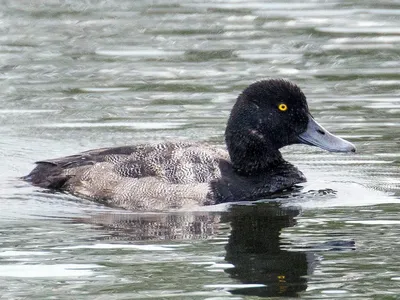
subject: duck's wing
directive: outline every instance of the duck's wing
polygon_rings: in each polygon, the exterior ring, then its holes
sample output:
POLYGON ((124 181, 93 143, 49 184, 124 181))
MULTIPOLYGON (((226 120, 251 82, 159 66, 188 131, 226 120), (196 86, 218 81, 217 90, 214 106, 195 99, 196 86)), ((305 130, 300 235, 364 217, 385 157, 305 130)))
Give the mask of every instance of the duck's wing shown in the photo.
POLYGON ((166 143, 162 144, 130 146, 96 149, 65 157, 54 159, 39 161, 35 169, 28 175, 24 179, 37 186, 53 189, 65 190, 71 193, 95 199, 102 199, 108 203, 129 208, 134 208, 138 205, 132 205, 132 199, 136 198, 147 205, 154 202, 146 199, 166 198, 166 195, 190 198, 204 198, 208 192, 207 186, 210 181, 221 176, 219 165, 221 159, 228 159, 228 153, 221 149, 200 144, 190 143, 166 143))
POLYGON ((88 168, 102 162, 123 160, 133 153, 139 150, 137 146, 126 146, 122 147, 116 147, 96 149, 87 151, 73 155, 52 159, 48 159, 35 162, 37 166, 26 176, 22 178, 32 183, 33 185, 45 188, 61 189, 66 182, 79 170, 88 168))
POLYGON ((146 157, 148 154, 156 152, 157 153, 173 151, 176 149, 191 147, 194 144, 184 143, 168 143, 164 144, 156 144, 113 147, 94 149, 86 151, 73 155, 52 159, 48 159, 35 162, 37 165, 46 164, 60 167, 65 169, 84 166, 102 162, 108 162, 117 163, 135 157, 139 159, 142 157, 146 157))

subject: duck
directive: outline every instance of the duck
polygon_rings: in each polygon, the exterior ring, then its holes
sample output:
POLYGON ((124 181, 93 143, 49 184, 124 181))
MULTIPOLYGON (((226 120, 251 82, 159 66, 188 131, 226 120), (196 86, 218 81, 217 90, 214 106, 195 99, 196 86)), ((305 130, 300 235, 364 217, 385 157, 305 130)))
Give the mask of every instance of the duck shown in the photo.
POLYGON ((226 149, 204 143, 183 141, 101 148, 59 158, 37 161, 36 166, 24 179, 34 186, 46 189, 68 193, 83 198, 89 199, 108 206, 136 211, 159 211, 242 201, 255 201, 278 194, 306 181, 302 172, 283 158, 280 149, 291 144, 304 144, 317 147, 332 152, 356 152, 354 144, 331 133, 320 125, 310 113, 305 95, 297 85, 285 79, 278 78, 256 81, 244 89, 238 96, 228 119, 225 132, 226 149))

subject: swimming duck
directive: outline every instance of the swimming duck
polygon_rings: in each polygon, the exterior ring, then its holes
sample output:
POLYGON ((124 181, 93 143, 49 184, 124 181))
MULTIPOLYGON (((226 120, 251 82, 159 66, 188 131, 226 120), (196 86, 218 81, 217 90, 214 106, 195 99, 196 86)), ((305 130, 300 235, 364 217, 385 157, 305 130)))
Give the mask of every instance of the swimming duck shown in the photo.
POLYGON ((161 210, 181 208, 196 205, 210 205, 226 202, 261 199, 306 181, 305 176, 294 166, 283 159, 279 149, 285 146, 298 143, 316 146, 331 152, 356 152, 355 145, 331 134, 314 120, 309 111, 305 96, 298 86, 286 80, 280 79, 270 79, 255 82, 243 90, 233 107, 228 120, 225 133, 226 150, 217 147, 195 142, 171 142, 106 148, 91 150, 70 156, 36 162, 37 166, 24 179, 39 187, 63 191, 111 206, 132 210, 161 210))

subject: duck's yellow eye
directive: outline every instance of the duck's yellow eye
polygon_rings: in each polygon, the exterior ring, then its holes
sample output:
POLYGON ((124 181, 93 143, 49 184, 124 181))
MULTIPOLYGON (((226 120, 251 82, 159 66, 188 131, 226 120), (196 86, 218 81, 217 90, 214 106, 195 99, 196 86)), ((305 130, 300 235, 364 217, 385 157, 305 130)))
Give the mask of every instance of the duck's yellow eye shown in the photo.
POLYGON ((286 111, 288 109, 287 105, 282 103, 282 104, 279 105, 278 108, 280 111, 286 111))

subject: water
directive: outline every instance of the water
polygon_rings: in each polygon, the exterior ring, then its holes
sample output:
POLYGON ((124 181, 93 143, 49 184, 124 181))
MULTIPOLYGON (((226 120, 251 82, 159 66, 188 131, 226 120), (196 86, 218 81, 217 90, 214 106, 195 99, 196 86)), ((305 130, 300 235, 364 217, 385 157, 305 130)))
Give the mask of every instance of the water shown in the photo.
POLYGON ((400 299, 399 237, 400 232, 399 205, 400 61, 400 3, 393 1, 326 1, 273 3, 229 1, 49 1, 2 1, 0 28, 0 170, 0 298, 9 299, 255 299, 268 296, 314 299, 400 299), (301 189, 263 203, 230 207, 222 205, 194 212, 155 213, 139 214, 118 211, 64 194, 47 193, 17 180, 33 167, 32 162, 98 147, 170 140, 199 140, 222 146, 225 122, 237 94, 249 83, 267 77, 285 77, 297 83, 306 93, 313 116, 329 130, 355 143, 359 151, 354 155, 332 154, 305 145, 283 148, 284 156, 300 168, 309 180, 301 189))

